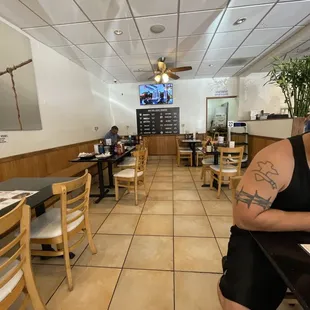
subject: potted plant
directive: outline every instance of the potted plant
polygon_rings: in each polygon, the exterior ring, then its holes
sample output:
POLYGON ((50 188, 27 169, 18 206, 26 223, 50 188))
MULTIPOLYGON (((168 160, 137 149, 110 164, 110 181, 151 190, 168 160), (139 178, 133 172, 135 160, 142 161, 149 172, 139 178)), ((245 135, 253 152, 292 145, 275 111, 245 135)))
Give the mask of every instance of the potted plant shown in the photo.
POLYGON ((285 102, 288 106, 289 116, 294 119, 292 134, 293 135, 303 132, 305 118, 309 112, 310 104, 310 56, 303 56, 305 57, 285 60, 276 58, 272 68, 267 75, 269 81, 266 83, 275 84, 280 87, 285 98, 285 102))

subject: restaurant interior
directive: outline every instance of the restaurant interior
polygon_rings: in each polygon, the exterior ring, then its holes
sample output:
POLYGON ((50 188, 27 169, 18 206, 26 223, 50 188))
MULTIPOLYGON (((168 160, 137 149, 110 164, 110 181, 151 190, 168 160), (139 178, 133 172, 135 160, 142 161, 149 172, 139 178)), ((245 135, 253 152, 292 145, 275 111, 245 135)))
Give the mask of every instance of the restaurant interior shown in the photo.
MULTIPOLYGON (((272 144, 303 132, 310 105, 302 114, 294 114, 284 91, 270 73, 279 61, 295 62, 310 56, 310 0, 40 0, 0 0, 0 309, 99 310, 222 310, 217 291, 218 283, 223 273, 233 219, 233 208, 236 204, 236 187, 256 154, 272 144)), ((310 256, 297 243, 293 244, 296 254, 287 265, 283 263, 283 252, 276 246, 267 250, 262 241, 260 246, 288 287, 287 293, 278 310, 310 309, 310 299, 307 291, 310 284, 310 256), (298 274, 301 262, 306 267, 298 274)))

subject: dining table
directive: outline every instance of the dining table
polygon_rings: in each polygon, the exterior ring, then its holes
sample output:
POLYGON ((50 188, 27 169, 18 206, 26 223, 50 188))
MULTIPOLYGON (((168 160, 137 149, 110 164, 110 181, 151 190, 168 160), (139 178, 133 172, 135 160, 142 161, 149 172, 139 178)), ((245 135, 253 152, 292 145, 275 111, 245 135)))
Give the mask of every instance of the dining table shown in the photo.
POLYGON ((193 166, 196 166, 196 158, 197 154, 196 145, 201 143, 202 142, 201 140, 191 139, 186 139, 181 141, 184 143, 188 143, 192 151, 192 156, 193 166))
POLYGON ((310 282, 310 256, 299 244, 310 244, 310 233, 306 232, 250 232, 252 236, 262 251, 295 297, 303 308, 304 309, 310 309, 310 296, 309 292, 310 282))
POLYGON ((134 151, 136 147, 134 146, 130 146, 121 154, 112 154, 106 157, 100 158, 93 156, 90 158, 86 158, 80 157, 70 160, 70 162, 77 163, 83 163, 88 162, 97 164, 99 180, 99 194, 91 194, 91 197, 96 197, 95 204, 99 203, 103 198, 108 197, 115 197, 115 194, 108 194, 110 189, 114 187, 113 174, 113 165, 122 161, 125 157, 130 155, 134 151), (109 186, 105 186, 104 184, 103 167, 103 163, 107 163, 109 183, 109 186))

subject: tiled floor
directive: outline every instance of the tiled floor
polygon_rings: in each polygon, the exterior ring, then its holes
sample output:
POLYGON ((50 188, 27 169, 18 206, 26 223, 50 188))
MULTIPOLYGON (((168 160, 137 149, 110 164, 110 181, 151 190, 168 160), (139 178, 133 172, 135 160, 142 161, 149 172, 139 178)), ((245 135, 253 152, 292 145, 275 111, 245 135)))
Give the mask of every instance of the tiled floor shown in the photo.
MULTIPOLYGON (((200 168, 177 167, 173 158, 153 159, 149 160, 146 180, 148 192, 146 197, 142 187, 139 193, 139 205, 135 206, 133 193, 125 195, 117 204, 112 198, 105 199, 99 204, 91 206, 91 222, 94 239, 98 251, 97 255, 92 255, 85 242, 76 252, 76 257, 72 262, 73 268, 74 288, 73 292, 68 291, 62 259, 57 258, 43 262, 37 259, 33 260, 34 270, 39 290, 49 310, 59 309, 124 310, 214 310, 221 309, 217 297, 216 287, 222 271, 221 257, 226 254, 230 227, 232 223, 232 213, 229 190, 223 190, 220 200, 216 200, 216 192, 201 187, 200 168)), ((290 309, 287 305, 283 304, 281 310, 290 309)))

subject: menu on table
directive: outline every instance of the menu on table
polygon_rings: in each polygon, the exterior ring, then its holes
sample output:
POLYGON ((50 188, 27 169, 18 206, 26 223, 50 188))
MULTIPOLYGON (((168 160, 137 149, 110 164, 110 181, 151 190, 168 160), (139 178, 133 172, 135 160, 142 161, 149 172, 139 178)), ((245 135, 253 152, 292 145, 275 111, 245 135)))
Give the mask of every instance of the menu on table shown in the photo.
POLYGON ((22 198, 27 197, 28 197, 37 193, 37 191, 36 191, 17 190, 13 191, 0 191, 0 210, 9 206, 15 203, 18 203, 22 198))
POLYGON ((139 135, 162 134, 179 134, 180 132, 179 108, 166 108, 144 109, 136 109, 137 119, 137 127, 139 135))

